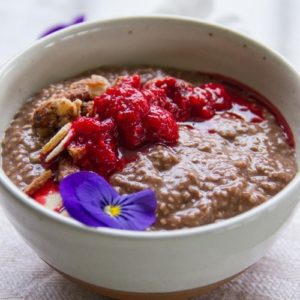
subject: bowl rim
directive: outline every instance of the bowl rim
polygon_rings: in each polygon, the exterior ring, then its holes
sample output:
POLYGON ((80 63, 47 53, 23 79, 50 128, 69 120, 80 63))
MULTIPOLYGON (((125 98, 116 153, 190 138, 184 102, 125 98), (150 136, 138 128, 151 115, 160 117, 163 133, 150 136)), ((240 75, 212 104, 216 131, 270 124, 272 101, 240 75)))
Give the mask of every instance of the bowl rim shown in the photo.
MULTIPOLYGON (((13 198, 34 212, 40 214, 44 217, 75 230, 79 230, 90 234, 111 236, 121 238, 144 239, 163 239, 170 238, 187 237, 195 235, 203 235, 212 232, 218 232, 228 230, 239 226, 252 220, 273 209, 289 194, 293 193, 300 188, 300 175, 299 171, 293 179, 285 188, 265 202, 245 212, 233 217, 214 223, 203 225, 196 227, 162 231, 134 231, 100 227, 88 227, 72 218, 68 218, 46 208, 34 201, 17 187, 7 176, 1 166, 0 173, 0 184, 13 198)), ((113 24, 131 21, 160 21, 180 23, 184 25, 193 25, 200 26, 239 38, 245 43, 245 41, 266 52, 274 59, 278 61, 282 64, 300 81, 300 77, 298 73, 284 57, 276 51, 249 37, 236 31, 214 23, 205 21, 190 17, 162 14, 148 14, 146 15, 125 16, 119 17, 109 18, 77 24, 42 38, 34 42, 18 54, 9 59, 0 69, 0 76, 14 63, 33 50, 50 43, 57 38, 62 38, 70 34, 74 34, 82 30, 86 31, 104 24, 113 24)))

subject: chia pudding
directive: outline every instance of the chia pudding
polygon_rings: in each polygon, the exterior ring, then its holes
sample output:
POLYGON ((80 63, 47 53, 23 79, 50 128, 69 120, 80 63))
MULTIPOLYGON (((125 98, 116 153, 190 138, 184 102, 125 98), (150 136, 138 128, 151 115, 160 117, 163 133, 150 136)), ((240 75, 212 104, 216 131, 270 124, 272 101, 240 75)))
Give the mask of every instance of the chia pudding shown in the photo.
MULTIPOLYGON (((49 187, 57 191, 56 185, 66 176, 80 170, 91 170, 105 177, 119 194, 129 194, 149 188, 154 191, 157 199, 156 222, 146 230, 167 230, 194 227, 223 220, 244 212, 266 201, 284 188, 294 177, 297 172, 293 136, 286 122, 278 111, 264 98, 249 88, 221 76, 179 70, 143 67, 139 68, 100 68, 68 80, 48 86, 28 100, 15 116, 5 134, 2 144, 2 162, 4 171, 12 181, 34 199, 47 207, 67 216, 59 195, 46 202, 40 197, 49 187), (86 132, 83 138, 78 133, 96 126, 87 119, 97 118, 98 125, 111 135, 101 135, 101 146, 86 148, 86 132), (125 105, 110 107, 114 112, 113 123, 104 107, 108 97, 130 98, 130 109, 119 115, 125 105), (115 86, 122 86, 116 93, 115 86), (70 137, 70 132, 78 131, 70 137)), ((89 135, 89 144, 94 139, 89 135)))

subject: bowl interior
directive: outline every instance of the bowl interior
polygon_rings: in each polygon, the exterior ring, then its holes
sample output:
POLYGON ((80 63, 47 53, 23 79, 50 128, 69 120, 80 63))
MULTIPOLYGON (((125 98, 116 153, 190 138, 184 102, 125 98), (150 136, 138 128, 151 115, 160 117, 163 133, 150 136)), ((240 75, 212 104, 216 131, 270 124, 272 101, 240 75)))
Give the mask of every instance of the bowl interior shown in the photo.
POLYGON ((177 18, 155 17, 135 17, 83 24, 63 31, 43 39, 17 57, 5 67, 0 74, 0 83, 1 87, 0 98, 0 132, 2 136, 14 114, 30 96, 43 87, 51 83, 73 76, 86 70, 101 66, 136 65, 150 65, 208 72, 221 74, 237 80, 251 87, 269 99, 282 113, 290 125, 295 136, 297 156, 299 161, 300 126, 298 121, 300 117, 300 79, 296 72, 280 57, 268 49, 247 38, 220 27, 192 20, 177 18))

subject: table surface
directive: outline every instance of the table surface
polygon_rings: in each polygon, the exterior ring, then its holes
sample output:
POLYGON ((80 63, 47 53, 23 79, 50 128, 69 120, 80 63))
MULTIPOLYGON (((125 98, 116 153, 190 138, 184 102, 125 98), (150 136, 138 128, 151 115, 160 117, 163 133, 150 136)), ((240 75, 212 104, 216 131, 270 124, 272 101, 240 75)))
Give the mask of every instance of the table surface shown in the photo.
MULTIPOLYGON (((275 244, 267 254, 261 260, 230 283, 221 287, 207 295, 196 298, 193 300, 300 300, 300 241, 299 237, 300 227, 300 210, 299 208, 288 226, 283 230, 275 244)), ((48 300, 52 299, 73 300, 78 299, 103 300, 108 298, 97 296, 82 289, 69 281, 54 271, 45 263, 27 246, 16 232, 4 215, 3 211, 0 207, 0 299, 27 299, 48 300)))
MULTIPOLYGON (((169 13, 186 15, 205 19, 222 24, 247 34, 263 42, 278 51, 285 56, 300 70, 300 19, 298 15, 300 8, 300 0, 226 0, 154 0, 150 1, 126 0, 95 1, 91 0, 50 0, 46 1, 32 0, 11 0, 0 2, 0 40, 5 42, 0 46, 0 64, 30 43, 48 26, 56 22, 67 22, 76 15, 83 13, 91 20, 119 15, 147 13, 169 13)), ((194 299, 201 300, 300 300, 300 209, 298 209, 290 223, 282 232, 278 240, 269 252, 256 264, 231 282, 207 295, 194 299)), ((40 300, 57 299, 73 300, 90 299, 106 299, 90 293, 63 278, 37 257, 18 235, 8 221, 0 207, 0 299, 36 299, 40 300)))

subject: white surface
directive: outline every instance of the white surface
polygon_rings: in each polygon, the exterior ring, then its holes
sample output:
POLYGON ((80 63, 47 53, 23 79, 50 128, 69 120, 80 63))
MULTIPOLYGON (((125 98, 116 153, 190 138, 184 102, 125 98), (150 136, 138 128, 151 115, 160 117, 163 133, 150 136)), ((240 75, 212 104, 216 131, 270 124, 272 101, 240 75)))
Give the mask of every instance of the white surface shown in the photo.
POLYGON ((43 30, 53 24, 68 22, 76 15, 84 13, 89 21, 113 16, 148 13, 170 13, 203 18, 223 24, 246 33, 279 51, 289 59, 300 69, 300 30, 300 20, 299 16, 300 8, 300 1, 296 0, 192 0, 154 0, 150 1, 130 0, 50 0, 46 1, 34 0, 0 0, 0 62, 5 60, 19 51, 38 37, 43 30))

